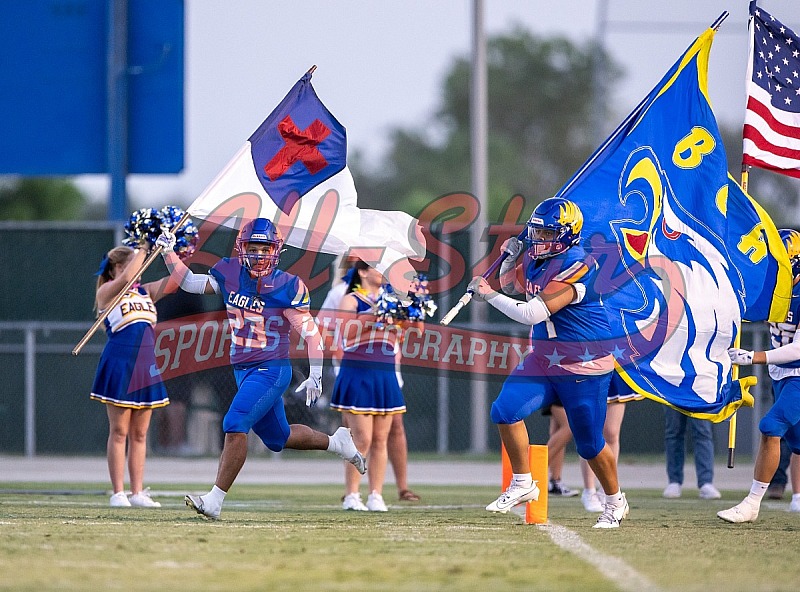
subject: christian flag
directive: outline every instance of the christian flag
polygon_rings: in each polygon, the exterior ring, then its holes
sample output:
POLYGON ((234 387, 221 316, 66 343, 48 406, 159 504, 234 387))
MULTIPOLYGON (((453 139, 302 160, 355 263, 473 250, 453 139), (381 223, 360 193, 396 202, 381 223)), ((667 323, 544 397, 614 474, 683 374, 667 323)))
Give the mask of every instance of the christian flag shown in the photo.
POLYGON ((416 219, 403 212, 358 209, 356 188, 346 162, 347 148, 345 128, 325 107, 314 92, 310 72, 301 78, 219 174, 187 210, 190 215, 222 225, 237 228, 250 219, 264 217, 273 221, 281 231, 287 244, 316 252, 355 255, 382 272, 396 289, 405 292, 415 273, 407 258, 421 260, 426 254, 425 241, 416 219))
POLYGON ((633 391, 693 416, 721 422, 743 404, 753 404, 747 389, 756 381, 751 377, 731 382, 731 363, 726 352, 740 330, 742 320, 784 321, 791 296, 791 271, 787 255, 771 218, 728 174, 726 152, 707 96, 708 58, 715 31, 711 27, 695 41, 642 102, 558 194, 577 202, 584 212, 583 244, 599 262, 600 274, 594 289, 602 296, 616 337, 607 349, 615 356, 617 371, 633 391))
POLYGON ((743 164, 757 167, 800 178, 800 39, 788 28, 760 7, 752 0, 750 4, 750 58, 748 63, 747 86, 748 99, 743 132, 743 164))

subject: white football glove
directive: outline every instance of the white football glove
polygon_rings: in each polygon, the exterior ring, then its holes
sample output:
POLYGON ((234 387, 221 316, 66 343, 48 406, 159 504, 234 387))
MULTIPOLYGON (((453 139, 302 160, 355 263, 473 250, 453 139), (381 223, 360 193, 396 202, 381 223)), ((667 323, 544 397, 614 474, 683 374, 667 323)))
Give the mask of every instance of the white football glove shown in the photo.
POLYGON ((508 253, 508 257, 503 261, 514 262, 523 251, 524 243, 516 237, 512 237, 504 242, 501 248, 502 252, 508 253))
POLYGON ((737 348, 731 348, 727 350, 727 351, 730 358, 733 364, 742 365, 747 365, 752 364, 754 353, 755 352, 737 348))
POLYGON ((487 300, 487 298, 493 291, 486 280, 481 276, 477 276, 472 279, 468 285, 467 290, 473 292, 473 295, 483 300, 487 300))
POLYGON ((314 407, 322 394, 322 366, 312 366, 309 373, 309 377, 300 384, 294 392, 300 392, 305 389, 306 395, 306 407, 314 407))
POLYGON ((156 239, 155 244, 156 246, 161 247, 163 252, 167 253, 173 251, 177 241, 176 235, 168 230, 164 230, 160 236, 156 239))

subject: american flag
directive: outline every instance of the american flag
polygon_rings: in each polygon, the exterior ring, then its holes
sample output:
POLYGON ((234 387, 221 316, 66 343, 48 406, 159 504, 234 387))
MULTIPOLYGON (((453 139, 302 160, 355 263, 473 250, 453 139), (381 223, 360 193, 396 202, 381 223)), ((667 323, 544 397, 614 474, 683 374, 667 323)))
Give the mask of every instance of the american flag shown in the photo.
POLYGON ((747 86, 748 95, 743 134, 743 163, 800 178, 800 41, 791 30, 761 8, 753 0, 750 4, 750 20, 751 39, 747 86))

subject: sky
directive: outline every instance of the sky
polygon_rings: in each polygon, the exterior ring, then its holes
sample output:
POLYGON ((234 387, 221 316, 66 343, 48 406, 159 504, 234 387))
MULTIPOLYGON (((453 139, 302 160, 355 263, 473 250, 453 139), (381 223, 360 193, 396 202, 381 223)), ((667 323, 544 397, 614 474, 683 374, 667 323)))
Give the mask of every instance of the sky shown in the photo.
MULTIPOLYGON (((364 0, 281 2, 273 0, 186 0, 185 97, 185 169, 178 175, 129 175, 128 192, 133 207, 189 206, 311 65, 318 65, 313 80, 318 96, 347 129, 349 149, 361 151, 370 163, 378 163, 386 150, 391 129, 429 126, 439 105, 443 79, 456 58, 470 55, 473 0, 404 0, 400 2, 371 2, 364 0)), ((531 0, 483 0, 485 31, 490 36, 510 32, 517 24, 541 36, 561 35, 581 44, 596 35, 606 7, 604 45, 626 72, 622 84, 610 90, 617 119, 607 124, 609 131, 650 91, 691 42, 725 10, 730 13, 713 42, 709 68, 709 93, 719 123, 739 127, 744 119, 746 61, 748 52, 747 14, 748 0, 531 0)), ((800 29, 793 0, 759 0, 759 4, 796 31, 800 29)), ((107 176, 76 176, 77 183, 97 201, 108 198, 107 176)))

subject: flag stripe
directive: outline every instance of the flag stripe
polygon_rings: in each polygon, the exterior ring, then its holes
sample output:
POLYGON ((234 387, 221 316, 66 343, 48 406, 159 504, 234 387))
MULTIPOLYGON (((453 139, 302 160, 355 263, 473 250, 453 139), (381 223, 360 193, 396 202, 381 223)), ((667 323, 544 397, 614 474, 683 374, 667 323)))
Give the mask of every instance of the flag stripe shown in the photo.
POLYGON ((762 135, 767 137, 774 146, 800 150, 800 118, 793 118, 798 120, 795 125, 788 125, 776 119, 773 112, 765 105, 751 95, 748 100, 745 121, 745 126, 750 126, 761 131, 762 135))
POLYGON ((743 157, 743 164, 750 166, 755 166, 763 169, 772 171, 796 178, 800 178, 800 169, 789 169, 779 166, 775 166, 765 161, 746 154, 743 157))
POLYGON ((798 143, 798 148, 793 148, 777 145, 772 141, 775 137, 766 138, 756 126, 749 125, 745 125, 743 135, 745 140, 750 140, 755 147, 766 152, 770 152, 785 159, 800 161, 800 143, 798 143))

